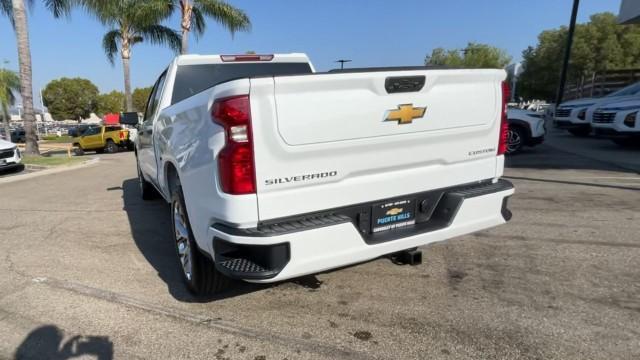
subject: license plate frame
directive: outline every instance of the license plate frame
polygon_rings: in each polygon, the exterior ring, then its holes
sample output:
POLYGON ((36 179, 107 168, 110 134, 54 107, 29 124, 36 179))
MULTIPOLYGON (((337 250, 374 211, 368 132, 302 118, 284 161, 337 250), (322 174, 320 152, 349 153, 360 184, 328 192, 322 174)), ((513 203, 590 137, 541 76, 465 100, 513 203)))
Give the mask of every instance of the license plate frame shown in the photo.
POLYGON ((378 203, 371 206, 371 233, 378 233, 407 227, 415 224, 416 214, 416 200, 413 198, 401 198, 378 203))

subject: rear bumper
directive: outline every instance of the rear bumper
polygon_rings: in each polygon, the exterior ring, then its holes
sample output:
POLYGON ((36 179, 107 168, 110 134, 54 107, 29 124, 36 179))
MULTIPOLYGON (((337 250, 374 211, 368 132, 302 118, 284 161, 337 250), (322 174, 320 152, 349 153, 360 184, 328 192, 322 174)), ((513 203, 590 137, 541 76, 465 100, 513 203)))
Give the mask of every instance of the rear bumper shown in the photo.
POLYGON ((235 229, 216 224, 208 229, 213 242, 214 258, 218 270, 229 277, 254 282, 274 282, 324 271, 373 259, 385 255, 466 234, 502 224, 512 218, 507 206, 507 198, 514 193, 513 185, 504 179, 494 183, 485 183, 439 190, 416 195, 417 199, 432 196, 435 202, 431 208, 426 209, 427 217, 421 221, 420 214, 416 213, 416 224, 372 235, 367 229, 369 225, 361 220, 362 212, 356 210, 368 208, 370 203, 337 210, 330 213, 292 219, 251 229, 235 229))

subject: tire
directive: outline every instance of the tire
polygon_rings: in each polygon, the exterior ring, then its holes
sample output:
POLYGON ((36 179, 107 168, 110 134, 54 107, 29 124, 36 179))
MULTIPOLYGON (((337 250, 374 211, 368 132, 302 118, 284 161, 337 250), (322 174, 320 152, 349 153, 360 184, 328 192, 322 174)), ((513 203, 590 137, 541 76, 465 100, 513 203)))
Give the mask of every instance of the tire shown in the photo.
POLYGON ((176 253, 183 280, 187 288, 192 294, 200 296, 209 296, 217 294, 229 287, 230 279, 219 273, 210 259, 201 253, 194 238, 189 222, 185 204, 183 194, 179 180, 176 179, 172 187, 171 212, 173 236, 175 244, 176 253))
POLYGON ((525 133, 521 127, 515 126, 510 126, 508 130, 508 134, 507 149, 506 154, 510 155, 514 154, 520 151, 524 145, 525 141, 525 133))
POLYGON ((152 184, 147 181, 146 180, 143 175, 138 162, 137 164, 138 181, 142 199, 145 200, 152 200, 157 197, 157 193, 155 189, 152 184))
POLYGON ((580 137, 587 137, 591 133, 591 129, 589 127, 586 127, 582 128, 568 129, 568 132, 575 136, 580 137))
POLYGON ((80 145, 76 144, 77 146, 74 150, 75 155, 78 156, 83 156, 84 154, 84 150, 80 145))
POLYGON ((118 146, 116 143, 109 139, 110 140, 107 140, 104 150, 106 152, 111 154, 113 153, 117 153, 119 149, 118 150, 118 146))
POLYGON ((640 145, 640 139, 634 138, 614 138, 616 139, 611 139, 615 144, 619 146, 624 148, 628 148, 640 145))

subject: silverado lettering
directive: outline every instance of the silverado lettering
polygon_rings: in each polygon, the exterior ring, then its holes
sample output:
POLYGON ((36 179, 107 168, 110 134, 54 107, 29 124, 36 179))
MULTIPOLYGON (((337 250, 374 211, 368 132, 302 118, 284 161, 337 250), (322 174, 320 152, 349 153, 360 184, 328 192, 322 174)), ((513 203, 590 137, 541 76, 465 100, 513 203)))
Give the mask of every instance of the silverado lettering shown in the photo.
POLYGON ((329 171, 331 172, 326 172, 311 174, 288 177, 269 179, 265 180, 264 182, 266 186, 277 184, 281 184, 285 183, 305 181, 324 178, 337 176, 337 171, 329 171))

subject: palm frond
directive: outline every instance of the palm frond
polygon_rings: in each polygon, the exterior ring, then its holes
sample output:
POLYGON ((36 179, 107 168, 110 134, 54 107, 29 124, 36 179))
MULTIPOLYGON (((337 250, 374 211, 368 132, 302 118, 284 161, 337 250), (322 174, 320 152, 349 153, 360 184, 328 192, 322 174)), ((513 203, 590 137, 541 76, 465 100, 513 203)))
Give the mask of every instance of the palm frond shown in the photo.
POLYGON ((81 1, 77 0, 43 0, 43 5, 50 11, 51 11, 55 18, 58 18, 64 16, 68 16, 71 11, 71 7, 74 5, 79 5, 81 1))
POLYGON ((179 34, 174 30, 164 26, 160 25, 151 25, 138 29, 138 34, 148 41, 153 44, 160 45, 167 45, 176 52, 179 52, 181 47, 181 38, 179 34))
POLYGON ((102 45, 105 52, 109 61, 113 66, 115 57, 118 51, 118 41, 121 37, 121 32, 115 29, 106 33, 103 39, 102 45))
POLYGON ((172 1, 162 0, 147 0, 143 1, 132 1, 137 4, 133 6, 125 6, 125 15, 130 21, 140 27, 158 24, 159 23, 171 16, 171 15, 174 10, 174 6, 172 1))
POLYGON ((4 69, 0 69, 0 102, 9 106, 14 104, 16 99, 14 92, 17 93, 20 91, 20 80, 19 75, 15 72, 10 70, 4 69))
POLYGON ((194 8, 198 8, 201 13, 211 17, 223 26, 233 34, 238 31, 249 31, 251 28, 251 23, 249 18, 244 11, 229 4, 221 0, 194 0, 194 8))
POLYGON ((124 1, 98 0, 80 0, 81 4, 89 14, 95 16, 97 20, 106 25, 116 25, 123 15, 123 9, 124 1))
POLYGON ((3 14, 7 17, 10 22, 12 26, 14 26, 13 11, 12 1, 10 0, 0 0, 0 14, 3 14))
POLYGON ((200 35, 204 34, 206 26, 205 20, 204 16, 198 7, 193 7, 192 10, 192 24, 196 37, 200 36, 200 35))

